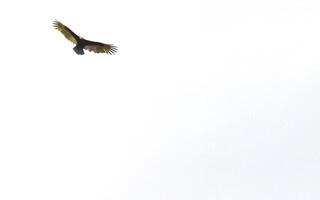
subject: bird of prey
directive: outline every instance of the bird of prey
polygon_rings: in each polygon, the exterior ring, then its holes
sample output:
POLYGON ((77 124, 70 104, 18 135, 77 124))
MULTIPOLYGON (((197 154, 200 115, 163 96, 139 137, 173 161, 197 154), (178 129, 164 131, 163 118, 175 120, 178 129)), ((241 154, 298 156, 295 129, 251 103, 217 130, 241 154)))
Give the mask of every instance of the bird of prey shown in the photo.
POLYGON ((78 36, 71 30, 60 22, 56 20, 53 22, 53 26, 59 31, 70 41, 76 45, 73 49, 78 55, 83 55, 84 53, 83 49, 97 53, 101 53, 114 54, 117 52, 117 47, 111 44, 106 44, 98 42, 90 41, 78 36))

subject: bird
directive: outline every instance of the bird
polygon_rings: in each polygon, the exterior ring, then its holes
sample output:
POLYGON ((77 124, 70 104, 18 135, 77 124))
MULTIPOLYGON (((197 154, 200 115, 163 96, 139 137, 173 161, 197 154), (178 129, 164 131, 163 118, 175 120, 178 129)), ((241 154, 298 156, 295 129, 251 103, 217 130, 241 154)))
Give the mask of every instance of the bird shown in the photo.
POLYGON ((106 44, 98 42, 87 40, 81 37, 80 37, 76 34, 70 29, 59 21, 58 20, 54 20, 53 25, 55 29, 56 29, 63 34, 66 38, 67 39, 76 45, 73 49, 78 55, 83 55, 84 53, 83 49, 87 50, 91 52, 92 51, 96 53, 106 53, 111 55, 116 53, 118 49, 117 48, 117 47, 111 44, 106 44))

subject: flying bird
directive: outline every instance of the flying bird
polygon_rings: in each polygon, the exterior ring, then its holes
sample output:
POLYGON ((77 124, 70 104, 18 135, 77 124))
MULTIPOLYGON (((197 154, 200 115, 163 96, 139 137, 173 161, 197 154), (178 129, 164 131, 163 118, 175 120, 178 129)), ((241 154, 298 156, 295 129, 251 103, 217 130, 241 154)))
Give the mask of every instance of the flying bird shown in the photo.
POLYGON ((78 55, 83 55, 84 53, 83 49, 97 53, 101 53, 114 54, 117 52, 117 47, 111 44, 106 44, 98 42, 90 41, 78 36, 71 30, 60 22, 56 20, 53 22, 53 26, 59 31, 70 41, 76 45, 73 49, 78 55))

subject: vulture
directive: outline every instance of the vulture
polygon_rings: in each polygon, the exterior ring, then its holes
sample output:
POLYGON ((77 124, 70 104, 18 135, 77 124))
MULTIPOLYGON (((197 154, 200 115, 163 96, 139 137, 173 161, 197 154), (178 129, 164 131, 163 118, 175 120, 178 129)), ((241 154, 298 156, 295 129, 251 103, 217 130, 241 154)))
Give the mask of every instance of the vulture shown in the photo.
POLYGON ((83 49, 97 53, 101 53, 114 54, 117 52, 117 47, 111 44, 106 44, 98 42, 87 40, 77 35, 71 30, 66 26, 60 22, 56 20, 53 22, 53 26, 59 31, 70 41, 76 45, 73 49, 78 55, 83 55, 84 53, 83 49))

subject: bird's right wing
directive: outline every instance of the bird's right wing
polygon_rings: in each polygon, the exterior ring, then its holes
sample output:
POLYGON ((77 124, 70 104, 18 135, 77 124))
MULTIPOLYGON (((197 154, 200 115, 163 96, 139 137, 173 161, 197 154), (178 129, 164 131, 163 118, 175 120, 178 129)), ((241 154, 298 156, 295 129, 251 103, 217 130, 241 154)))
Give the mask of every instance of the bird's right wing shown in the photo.
POLYGON ((84 45, 85 43, 84 49, 89 50, 87 51, 92 51, 96 53, 104 53, 111 54, 111 55, 116 53, 117 51, 117 47, 111 44, 106 44, 98 42, 91 41, 87 40, 84 40, 84 45))
POLYGON ((60 22, 56 20, 53 22, 53 26, 59 31, 70 41, 75 44, 77 44, 77 41, 80 39, 78 35, 77 35, 66 26, 64 25, 60 22))

